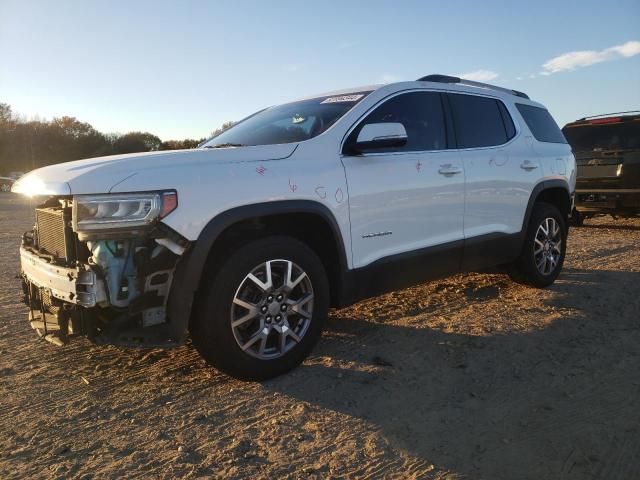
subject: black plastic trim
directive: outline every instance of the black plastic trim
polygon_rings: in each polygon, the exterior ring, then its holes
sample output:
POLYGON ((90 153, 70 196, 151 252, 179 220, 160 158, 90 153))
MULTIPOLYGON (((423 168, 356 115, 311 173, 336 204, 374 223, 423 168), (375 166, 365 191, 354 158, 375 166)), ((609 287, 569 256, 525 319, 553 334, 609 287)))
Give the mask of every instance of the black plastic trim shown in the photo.
POLYGON ((461 83, 461 78, 459 77, 440 74, 429 74, 431 75, 423 76, 416 81, 425 81, 439 83, 461 83))
POLYGON ((571 194, 568 183, 565 181, 557 179, 546 180, 539 183, 535 186, 530 196, 522 226, 522 232, 525 232, 530 220, 532 210, 535 203, 540 194, 545 190, 548 190, 554 188, 560 188, 565 189, 570 201, 571 197, 571 194))
POLYGON ((416 81, 424 81, 438 83, 443 83, 458 84, 460 83, 472 86, 480 86, 496 88, 506 92, 509 92, 514 95, 526 99, 531 99, 526 93, 511 89, 495 86, 490 84, 462 79, 459 77, 440 74, 432 74, 420 78, 416 81))
POLYGON ((497 266, 511 262, 516 259, 520 255, 524 241, 524 229, 523 231, 511 234, 501 233, 492 233, 470 238, 465 240, 464 252, 461 270, 464 272, 475 271, 497 266))
POLYGON ((454 121, 453 114, 450 102, 449 97, 446 93, 441 93, 441 99, 445 122, 447 137, 447 149, 458 149, 457 144, 457 140, 454 121))
POLYGON ((344 287, 340 296, 339 306, 347 306, 364 299, 431 280, 443 278, 460 272, 464 244, 464 240, 460 240, 382 258, 364 267, 344 272, 342 283, 344 287))

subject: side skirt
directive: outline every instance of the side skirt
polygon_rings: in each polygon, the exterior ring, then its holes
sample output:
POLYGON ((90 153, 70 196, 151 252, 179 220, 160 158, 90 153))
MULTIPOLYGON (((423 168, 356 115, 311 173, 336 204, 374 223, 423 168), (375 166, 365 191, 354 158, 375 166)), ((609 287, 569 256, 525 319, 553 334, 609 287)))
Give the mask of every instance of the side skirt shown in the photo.
POLYGON ((464 252, 461 270, 464 272, 469 272, 501 265, 513 261, 520 255, 524 239, 524 233, 520 232, 513 234, 495 233, 483 235, 465 240, 464 252))
POLYGON ((340 297, 339 306, 346 306, 367 298, 414 285, 427 281, 445 277, 459 273, 462 260, 464 241, 458 241, 400 254, 395 255, 378 260, 364 267, 344 272, 342 282, 343 287, 340 297))
POLYGON ((345 307, 361 300, 392 291, 443 278, 460 273, 480 270, 501 265, 515 260, 521 252, 524 237, 522 233, 510 234, 495 233, 449 243, 384 258, 364 267, 343 272, 342 284, 343 286, 337 307, 345 307))

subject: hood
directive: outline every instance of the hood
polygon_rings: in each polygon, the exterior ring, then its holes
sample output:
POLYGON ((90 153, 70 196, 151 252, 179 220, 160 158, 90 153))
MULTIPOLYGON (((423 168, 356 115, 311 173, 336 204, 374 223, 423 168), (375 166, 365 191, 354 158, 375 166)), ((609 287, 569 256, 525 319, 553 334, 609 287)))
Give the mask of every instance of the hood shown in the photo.
POLYGON ((48 166, 30 172, 19 179, 13 186, 12 191, 30 196, 39 195, 65 195, 99 193, 108 193, 118 184, 130 177, 146 170, 156 170, 169 167, 194 168, 204 165, 276 160, 289 157, 295 151, 297 144, 258 146, 164 151, 137 153, 93 158, 48 166))

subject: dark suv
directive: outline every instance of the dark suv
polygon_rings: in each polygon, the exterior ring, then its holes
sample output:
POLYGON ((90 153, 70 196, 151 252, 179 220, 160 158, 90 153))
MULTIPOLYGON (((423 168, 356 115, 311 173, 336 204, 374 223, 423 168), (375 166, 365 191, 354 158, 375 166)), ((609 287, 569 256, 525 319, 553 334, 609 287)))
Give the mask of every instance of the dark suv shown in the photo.
POLYGON ((562 130, 573 150, 577 164, 577 175, 575 207, 572 217, 576 224, 580 225, 584 219, 598 215, 609 214, 614 218, 640 216, 640 112, 625 112, 617 114, 610 114, 584 118, 568 124, 562 130))

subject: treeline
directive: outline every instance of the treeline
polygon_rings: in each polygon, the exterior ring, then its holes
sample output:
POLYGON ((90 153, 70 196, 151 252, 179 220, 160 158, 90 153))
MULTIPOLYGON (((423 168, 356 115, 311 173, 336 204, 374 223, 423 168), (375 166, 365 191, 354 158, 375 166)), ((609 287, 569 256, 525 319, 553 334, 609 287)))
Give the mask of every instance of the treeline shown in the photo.
MULTIPOLYGON (((0 176, 13 171, 28 171, 42 166, 85 158, 117 154, 151 151, 195 148, 204 139, 190 139, 161 141, 157 136, 147 132, 131 132, 124 134, 101 133, 88 123, 82 122, 74 117, 64 116, 49 121, 33 120, 25 120, 14 114, 8 104, 0 103, 0 176)), ((213 135, 230 126, 233 122, 227 122, 221 128, 214 131, 213 135)))

